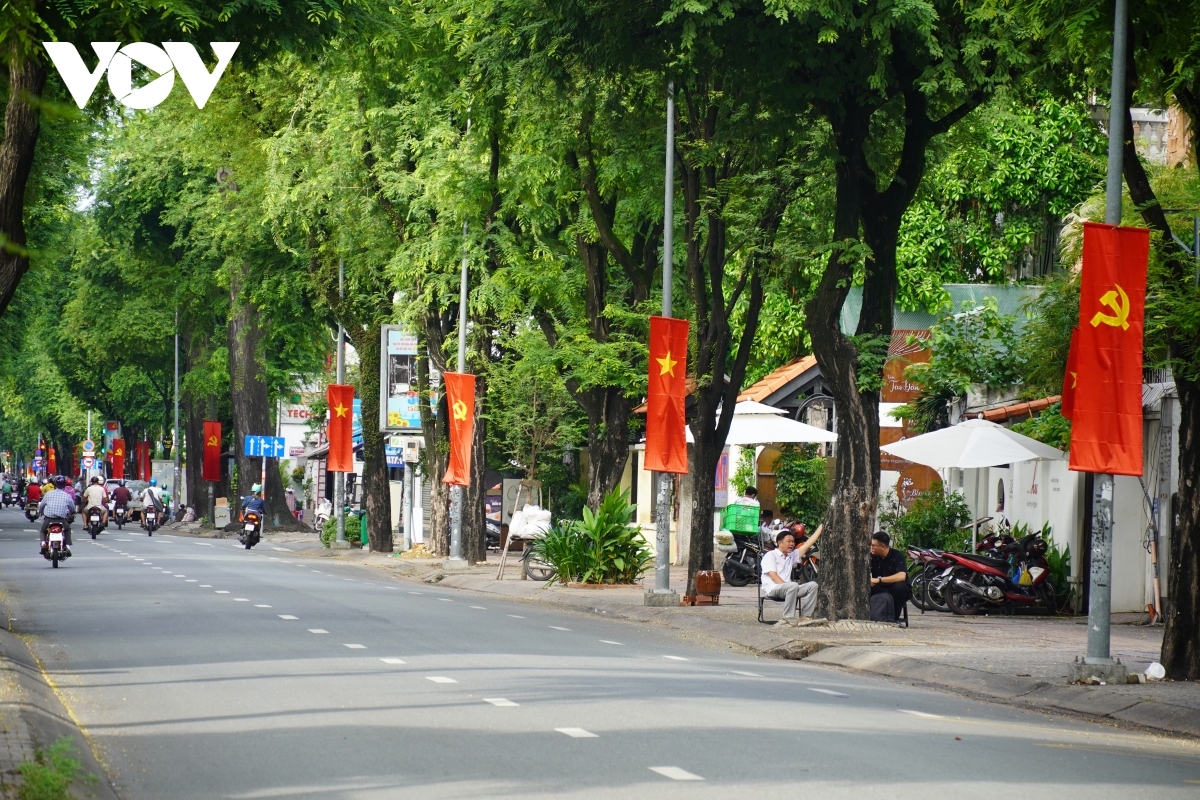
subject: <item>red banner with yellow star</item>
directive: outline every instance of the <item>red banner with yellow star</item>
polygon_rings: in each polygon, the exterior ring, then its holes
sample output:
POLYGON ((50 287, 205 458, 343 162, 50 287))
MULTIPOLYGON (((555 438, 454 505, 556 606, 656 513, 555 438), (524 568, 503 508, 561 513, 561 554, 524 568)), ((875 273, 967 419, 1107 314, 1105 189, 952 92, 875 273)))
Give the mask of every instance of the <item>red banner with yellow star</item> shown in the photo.
POLYGON ((1149 230, 1085 222, 1080 305, 1080 317, 1075 352, 1070 469, 1078 471, 1142 476, 1143 472, 1143 429, 1142 406, 1144 304, 1149 246, 1149 230))
POLYGON ((470 468, 474 426, 475 400, 475 376, 470 374, 445 372, 443 376, 449 414, 450 457, 448 467, 441 481, 449 485, 470 486, 470 468))
POLYGON ((123 438, 113 438, 110 453, 112 468, 112 477, 119 480, 125 478, 125 443, 123 438))
POLYGON ((210 421, 206 420, 203 424, 203 441, 202 480, 208 482, 219 482, 221 478, 220 459, 222 436, 222 427, 220 421, 210 421))
POLYGON ((688 320, 651 316, 650 321, 650 341, 648 369, 648 389, 645 468, 651 471, 682 474, 688 472, 688 465, 685 428, 686 371, 689 325, 688 320))
POLYGON ((327 472, 354 472, 353 455, 353 412, 354 390, 353 385, 330 384, 327 389, 328 419, 327 433, 329 442, 329 450, 327 458, 327 472))
POLYGON ((1061 394, 1060 411, 1061 415, 1068 420, 1072 419, 1074 407, 1075 392, 1077 387, 1078 375, 1077 361, 1078 357, 1078 348, 1079 330, 1076 326, 1072 332, 1067 359, 1063 386, 1061 394))

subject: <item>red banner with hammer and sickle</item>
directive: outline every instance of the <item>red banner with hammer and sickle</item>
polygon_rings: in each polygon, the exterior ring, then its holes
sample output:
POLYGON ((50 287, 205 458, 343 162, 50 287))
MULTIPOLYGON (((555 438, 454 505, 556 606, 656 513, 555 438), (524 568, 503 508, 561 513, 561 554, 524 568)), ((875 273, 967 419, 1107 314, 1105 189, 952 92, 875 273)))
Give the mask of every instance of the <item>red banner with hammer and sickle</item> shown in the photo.
POLYGON ((110 451, 112 467, 112 477, 116 479, 125 479, 125 443, 123 438, 113 438, 110 451))
POLYGON ((448 468, 441 482, 451 485, 469 486, 475 410, 475 376, 471 374, 444 372, 443 377, 449 413, 450 455, 448 468))
POLYGON ((1149 244, 1149 229, 1085 223, 1079 321, 1074 350, 1074 383, 1070 456, 1070 470, 1137 476, 1143 475, 1143 447, 1142 388, 1144 311, 1149 244))
POLYGON ((203 424, 203 445, 202 480, 210 482, 219 482, 221 478, 220 457, 222 434, 222 427, 220 421, 210 421, 206 420, 203 424))
POLYGON ((689 326, 688 320, 651 316, 650 321, 650 343, 649 347, 645 470, 680 474, 688 472, 685 407, 687 393, 686 372, 689 326))
POLYGON ((353 447, 353 419, 354 385, 329 384, 327 391, 327 398, 329 418, 327 429, 329 444, 329 451, 327 459, 327 470, 331 472, 342 472, 346 473, 354 471, 353 447))

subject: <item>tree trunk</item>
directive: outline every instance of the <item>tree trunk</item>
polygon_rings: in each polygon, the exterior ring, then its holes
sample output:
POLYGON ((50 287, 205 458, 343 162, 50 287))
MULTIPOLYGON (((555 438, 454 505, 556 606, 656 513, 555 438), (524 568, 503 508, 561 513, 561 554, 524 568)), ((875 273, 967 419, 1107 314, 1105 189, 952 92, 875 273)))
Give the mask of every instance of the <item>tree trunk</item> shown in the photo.
POLYGON ((589 508, 596 510, 604 496, 618 486, 629 457, 629 442, 628 423, 633 404, 620 387, 603 387, 582 392, 577 398, 588 416, 588 441, 589 455, 587 471, 588 496, 587 503, 589 508))
POLYGON ((359 356, 359 378, 358 393, 361 401, 364 469, 363 480, 363 506, 366 510, 369 547, 371 551, 391 553, 393 549, 391 523, 390 486, 383 433, 379 430, 380 392, 381 326, 377 323, 364 329, 355 330, 351 340, 359 356))
POLYGON ((1170 680, 1200 681, 1200 544, 1200 383, 1176 375, 1175 380, 1180 405, 1181 417, 1179 429, 1179 481, 1170 546, 1168 574, 1168 595, 1165 612, 1165 629, 1160 659, 1170 680))
POLYGON ((9 82, 7 105, 5 110, 3 139, 0 143, 0 316, 4 313, 12 299, 18 285, 29 266, 24 218, 26 187, 34 159, 40 128, 40 114, 33 101, 40 99, 46 78, 46 69, 35 57, 21 55, 18 35, 10 35, 10 47, 7 60, 9 82))
MULTIPOLYGON (((484 408, 486 392, 486 379, 484 375, 476 374, 475 417, 471 458, 471 483, 464 492, 462 531, 462 556, 469 563, 481 563, 486 561, 486 473, 487 463, 486 440, 486 420, 479 414, 484 408)), ((491 337, 485 337, 487 346, 480 348, 484 354, 490 350, 491 337)))
POLYGON ((440 370, 445 366, 441 346, 443 337, 437 314, 427 320, 421 343, 425 356, 417 359, 418 392, 421 399, 420 410, 425 447, 422 461, 424 478, 430 487, 430 508, 426 523, 429 533, 427 548, 438 556, 447 556, 449 552, 450 520, 449 511, 449 487, 441 481, 448 466, 448 440, 446 399, 444 391, 439 393, 437 414, 429 402, 431 396, 430 373, 431 365, 440 370))
MULTIPOLYGON (((241 270, 232 273, 230 290, 231 314, 228 324, 228 344, 231 399, 235 430, 234 445, 237 467, 237 497, 244 497, 251 492, 252 485, 261 481, 262 459, 243 455, 245 436, 250 435, 273 435, 274 429, 270 422, 269 399, 265 369, 259 353, 263 335, 259 322, 259 310, 249 301, 240 297, 248 272, 248 265, 243 265, 241 270)), ((266 468, 265 496, 268 518, 275 527, 281 524, 291 527, 295 524, 287 507, 276 458, 268 458, 266 468)))

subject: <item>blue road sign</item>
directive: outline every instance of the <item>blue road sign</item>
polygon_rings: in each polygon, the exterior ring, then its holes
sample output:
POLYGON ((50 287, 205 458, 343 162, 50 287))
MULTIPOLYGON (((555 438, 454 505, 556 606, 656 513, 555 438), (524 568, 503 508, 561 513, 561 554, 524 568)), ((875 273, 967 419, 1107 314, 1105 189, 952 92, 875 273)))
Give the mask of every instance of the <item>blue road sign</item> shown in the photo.
POLYGON ((284 437, 246 435, 244 442, 244 455, 250 457, 266 457, 279 458, 286 455, 286 446, 284 437))

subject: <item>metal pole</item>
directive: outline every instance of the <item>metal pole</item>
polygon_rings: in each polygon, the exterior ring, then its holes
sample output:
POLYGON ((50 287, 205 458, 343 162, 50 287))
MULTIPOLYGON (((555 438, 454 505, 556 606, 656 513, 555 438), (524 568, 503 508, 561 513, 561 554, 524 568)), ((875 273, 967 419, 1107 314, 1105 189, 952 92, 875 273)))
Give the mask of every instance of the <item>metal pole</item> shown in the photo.
MULTIPOLYGON (((662 301, 662 317, 671 317, 673 301, 673 200, 675 91, 673 82, 667 85, 667 98, 665 164, 664 211, 662 301)), ((672 505, 670 501, 673 476, 662 472, 658 479, 656 510, 655 587, 652 595, 647 594, 647 603, 676 605, 678 601, 671 598, 674 594, 670 588, 670 526, 672 505)))
MULTIPOLYGON (((1110 655, 1112 531, 1113 511, 1113 476, 1108 474, 1096 474, 1094 480, 1087 653, 1083 663, 1090 665, 1115 665, 1110 655)), ((1108 133, 1109 139, 1106 196, 1106 223, 1119 225, 1122 217, 1124 123, 1126 114, 1125 99, 1127 36, 1127 0, 1115 0, 1112 64, 1108 133)))
MULTIPOLYGON (((457 371, 463 374, 466 370, 466 339, 468 288, 468 258, 467 245, 468 223, 464 219, 463 228, 463 243, 460 274, 460 282, 457 371)), ((450 552, 446 565, 457 566, 466 566, 462 555, 462 533, 464 509, 464 490, 462 486, 451 486, 451 514, 452 520, 450 552)), ((470 124, 468 119, 468 134, 470 124)))
MULTIPOLYGON (((344 508, 345 502, 345 473, 339 471, 335 477, 336 540, 341 543, 346 541, 344 508)), ((336 358, 336 380, 339 385, 344 384, 345 374, 345 331, 343 325, 339 322, 336 358)), ((339 259, 339 299, 344 298, 344 260, 339 259)))
POLYGON ((174 358, 174 409, 173 432, 173 487, 172 496, 175 502, 175 508, 179 508, 181 503, 181 483, 182 479, 180 441, 180 396, 179 319, 178 309, 176 309, 175 316, 174 358))
POLYGON ((414 482, 412 473, 415 465, 405 462, 404 467, 404 493, 403 516, 403 541, 402 550, 407 551, 411 549, 412 543, 413 499, 414 482))

